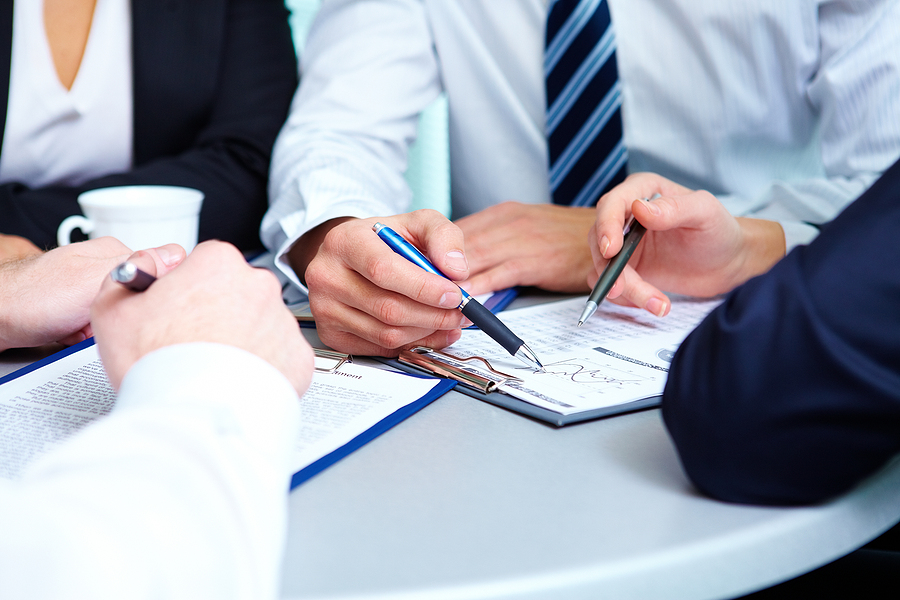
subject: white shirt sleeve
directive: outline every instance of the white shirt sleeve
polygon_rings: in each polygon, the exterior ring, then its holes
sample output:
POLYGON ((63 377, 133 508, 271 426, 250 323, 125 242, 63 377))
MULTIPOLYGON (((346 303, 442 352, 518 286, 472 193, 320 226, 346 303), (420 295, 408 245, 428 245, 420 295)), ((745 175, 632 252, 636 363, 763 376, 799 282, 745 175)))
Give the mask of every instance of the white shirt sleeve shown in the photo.
POLYGON ((215 344, 187 344, 164 348, 144 357, 127 373, 113 411, 31 466, 19 481, 0 483, 0 598, 274 598, 277 594, 286 523, 286 505, 290 474, 288 456, 298 426, 299 402, 291 385, 276 369, 258 357, 233 347, 215 344))
POLYGON ((408 209, 412 195, 403 177, 407 164, 408 145, 415 139, 418 115, 440 94, 441 87, 437 63, 423 5, 415 0, 360 2, 337 0, 323 4, 301 57, 301 85, 294 99, 291 112, 273 150, 269 192, 273 201, 262 225, 262 242, 276 254, 276 264, 298 286, 300 281, 285 263, 284 253, 305 232, 330 219, 344 216, 365 217, 400 214, 408 209))
POLYGON ((774 182, 759 199, 749 216, 777 220, 784 226, 789 249, 798 244, 809 243, 818 231, 805 223, 824 223, 829 221, 873 184, 900 155, 900 5, 897 1, 860 3, 842 1, 822 4, 819 9, 819 32, 820 66, 812 79, 806 82, 805 95, 819 117, 818 134, 824 174, 819 178, 787 182, 774 182))

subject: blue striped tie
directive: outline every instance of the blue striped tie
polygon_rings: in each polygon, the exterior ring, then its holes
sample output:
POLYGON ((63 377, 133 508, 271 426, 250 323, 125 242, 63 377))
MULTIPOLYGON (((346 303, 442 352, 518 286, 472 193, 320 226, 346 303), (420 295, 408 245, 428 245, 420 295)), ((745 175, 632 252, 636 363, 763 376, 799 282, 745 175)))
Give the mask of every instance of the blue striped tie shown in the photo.
POLYGON ((550 186, 554 203, 576 206, 593 206, 601 195, 623 180, 626 174, 627 150, 622 140, 621 97, 616 64, 615 39, 606 0, 555 0, 550 7, 547 20, 544 68, 546 79, 547 105, 547 133, 550 164, 550 186))

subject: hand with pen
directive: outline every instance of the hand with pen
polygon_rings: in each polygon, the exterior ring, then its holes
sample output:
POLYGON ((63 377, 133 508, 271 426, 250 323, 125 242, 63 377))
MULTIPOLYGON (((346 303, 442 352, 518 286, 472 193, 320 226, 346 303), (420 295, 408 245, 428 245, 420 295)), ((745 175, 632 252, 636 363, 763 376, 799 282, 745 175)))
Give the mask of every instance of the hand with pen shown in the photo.
POLYGON ((310 307, 316 320, 319 337, 329 347, 348 353, 381 356, 397 356, 401 350, 418 344, 441 349, 459 339, 464 320, 457 308, 463 299, 460 289, 453 281, 464 281, 470 274, 464 250, 463 235, 459 228, 436 211, 421 210, 391 217, 333 220, 308 233, 295 244, 288 255, 290 263, 309 288, 310 307), (391 250, 373 231, 376 221, 388 226, 423 252, 446 278, 425 271, 391 250))
POLYGON ((161 274, 151 253, 139 251, 128 258, 128 262, 149 275, 158 276, 157 280, 143 292, 137 293, 113 281, 107 274, 91 309, 91 319, 101 357, 110 381, 116 388, 134 363, 153 351, 169 345, 204 342, 233 346, 253 354, 269 363, 282 373, 301 395, 308 387, 313 369, 313 352, 282 300, 280 284, 270 271, 251 267, 237 248, 227 243, 211 241, 199 244, 177 268, 161 274))
POLYGON ((732 216, 711 193, 689 189, 652 173, 638 173, 630 176, 621 184, 602 197, 596 208, 596 221, 588 236, 597 277, 622 247, 624 225, 632 215, 647 230, 628 264, 607 296, 609 300, 619 304, 641 307, 660 317, 668 313, 672 303, 663 291, 691 296, 710 297, 727 292, 754 276, 766 271, 785 255, 784 234, 778 222, 732 216), (658 193, 659 198, 649 201, 636 199, 652 197, 658 193))

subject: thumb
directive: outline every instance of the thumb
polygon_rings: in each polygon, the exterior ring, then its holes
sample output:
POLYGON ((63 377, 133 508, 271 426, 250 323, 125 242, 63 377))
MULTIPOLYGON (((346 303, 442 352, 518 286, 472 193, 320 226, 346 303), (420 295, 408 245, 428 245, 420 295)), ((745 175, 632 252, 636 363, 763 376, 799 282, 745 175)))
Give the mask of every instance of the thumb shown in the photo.
MULTIPOLYGON (((161 277, 169 272, 180 264, 186 258, 186 252, 179 244, 168 244, 160 247, 146 250, 143 252, 150 257, 154 264, 153 272, 141 267, 136 262, 135 265, 156 277, 161 277)), ((134 256, 141 253, 135 253, 134 256)))

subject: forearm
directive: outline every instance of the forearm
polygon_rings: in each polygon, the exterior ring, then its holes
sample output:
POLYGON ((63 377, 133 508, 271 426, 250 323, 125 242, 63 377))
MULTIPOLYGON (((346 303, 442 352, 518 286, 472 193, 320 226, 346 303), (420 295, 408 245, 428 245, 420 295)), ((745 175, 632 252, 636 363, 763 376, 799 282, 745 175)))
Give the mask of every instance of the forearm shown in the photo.
POLYGON ((273 155, 269 192, 272 203, 261 228, 265 247, 277 254, 283 254, 297 239, 328 220, 343 217, 366 217, 397 214, 408 211, 412 194, 404 178, 409 144, 415 139, 419 113, 440 94, 440 81, 429 28, 421 3, 409 0, 389 2, 379 1, 365 3, 338 1, 323 4, 303 54, 303 79, 289 117, 277 141, 273 155))

